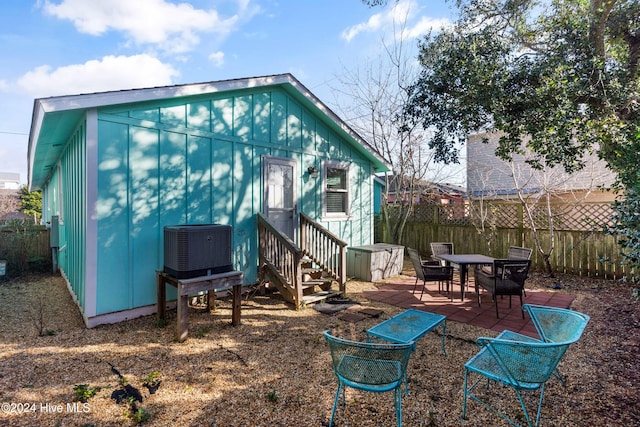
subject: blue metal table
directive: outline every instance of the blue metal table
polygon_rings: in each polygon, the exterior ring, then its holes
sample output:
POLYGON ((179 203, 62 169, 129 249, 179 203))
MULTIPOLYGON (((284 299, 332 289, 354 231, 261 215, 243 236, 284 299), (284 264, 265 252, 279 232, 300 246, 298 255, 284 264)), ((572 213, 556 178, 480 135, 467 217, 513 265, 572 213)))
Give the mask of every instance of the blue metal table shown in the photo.
POLYGON ((413 309, 409 309, 367 330, 367 334, 388 341, 398 343, 408 343, 412 341, 416 341, 429 332, 436 328, 437 326, 442 325, 442 350, 446 357, 445 343, 446 325, 446 316, 413 309))

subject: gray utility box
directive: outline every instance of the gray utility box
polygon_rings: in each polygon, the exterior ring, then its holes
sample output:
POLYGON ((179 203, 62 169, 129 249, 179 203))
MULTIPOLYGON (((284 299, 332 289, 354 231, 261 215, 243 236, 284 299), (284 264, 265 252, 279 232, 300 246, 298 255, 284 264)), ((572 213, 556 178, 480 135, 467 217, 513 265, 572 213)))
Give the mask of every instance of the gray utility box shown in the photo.
POLYGON ((232 258, 232 229, 231 225, 211 224, 195 224, 191 225, 164 226, 164 272, 180 279, 191 278, 233 271, 232 258))
POLYGON ((347 251, 347 276, 354 277, 363 280, 373 282, 385 278, 401 274, 403 266, 404 254, 404 247, 396 245, 381 243, 357 247, 349 247, 347 251))

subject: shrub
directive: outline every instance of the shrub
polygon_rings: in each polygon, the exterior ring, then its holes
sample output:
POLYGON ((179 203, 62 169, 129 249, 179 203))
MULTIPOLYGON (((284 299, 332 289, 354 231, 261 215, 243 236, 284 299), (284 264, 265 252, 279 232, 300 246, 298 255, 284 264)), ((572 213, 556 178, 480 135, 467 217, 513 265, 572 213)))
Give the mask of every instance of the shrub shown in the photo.
POLYGON ((13 278, 27 272, 42 272, 51 271, 51 258, 48 246, 48 233, 45 227, 40 225, 35 225, 28 221, 23 221, 15 220, 0 224, 0 259, 6 260, 6 267, 5 278, 13 278))

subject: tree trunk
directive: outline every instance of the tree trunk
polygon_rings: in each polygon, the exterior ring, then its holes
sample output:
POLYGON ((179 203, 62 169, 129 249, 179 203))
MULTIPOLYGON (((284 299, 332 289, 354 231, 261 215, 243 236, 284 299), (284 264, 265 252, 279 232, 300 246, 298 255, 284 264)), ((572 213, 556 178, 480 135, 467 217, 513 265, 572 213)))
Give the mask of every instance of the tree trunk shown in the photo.
POLYGON ((545 271, 549 278, 555 278, 555 273, 551 264, 550 259, 550 254, 544 254, 543 257, 545 267, 545 271))

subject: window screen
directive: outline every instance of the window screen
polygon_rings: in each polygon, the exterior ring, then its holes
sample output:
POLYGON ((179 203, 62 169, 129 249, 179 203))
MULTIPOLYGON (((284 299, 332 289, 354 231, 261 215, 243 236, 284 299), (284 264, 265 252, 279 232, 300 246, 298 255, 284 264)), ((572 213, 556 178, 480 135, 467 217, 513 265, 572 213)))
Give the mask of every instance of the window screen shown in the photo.
POLYGON ((348 214, 348 178, 347 169, 335 167, 327 167, 326 172, 326 179, 325 208, 327 214, 348 214))

